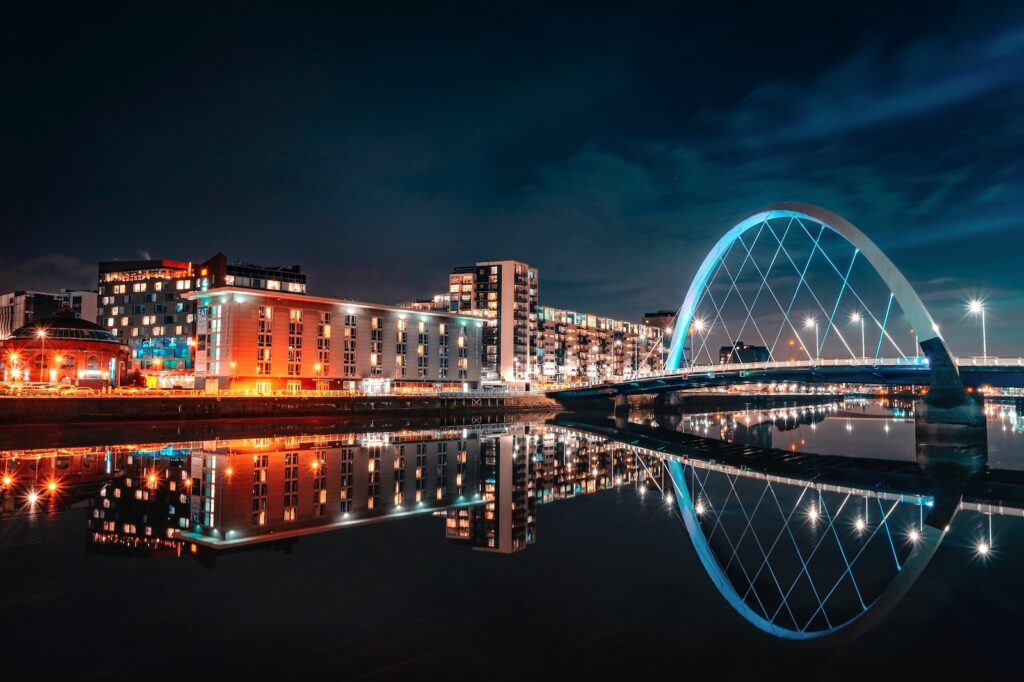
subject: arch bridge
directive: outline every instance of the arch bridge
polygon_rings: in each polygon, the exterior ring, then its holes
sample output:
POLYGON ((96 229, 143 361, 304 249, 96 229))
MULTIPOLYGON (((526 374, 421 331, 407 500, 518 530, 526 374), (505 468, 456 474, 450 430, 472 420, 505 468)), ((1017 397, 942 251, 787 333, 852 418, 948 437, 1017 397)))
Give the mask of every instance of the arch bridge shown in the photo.
POLYGON ((548 393, 553 398, 564 401, 664 393, 693 388, 762 383, 806 383, 929 386, 928 402, 948 408, 968 403, 975 387, 1024 387, 1024 360, 986 357, 958 358, 951 353, 940 330, 915 290, 891 260, 860 229, 825 208, 786 202, 760 211, 739 222, 722 236, 707 255, 693 279, 670 328, 671 342, 663 371, 616 382, 604 382, 548 393), (749 335, 763 345, 746 346, 741 340, 749 335), (711 351, 720 342, 720 358, 711 351))

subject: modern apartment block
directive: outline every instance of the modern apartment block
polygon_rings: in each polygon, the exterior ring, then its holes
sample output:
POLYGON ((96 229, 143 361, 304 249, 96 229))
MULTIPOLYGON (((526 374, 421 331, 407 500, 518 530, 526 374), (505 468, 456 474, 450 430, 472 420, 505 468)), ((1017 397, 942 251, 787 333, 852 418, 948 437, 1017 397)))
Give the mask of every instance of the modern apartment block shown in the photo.
POLYGON ((185 297, 187 293, 222 286, 303 294, 306 290, 306 278, 299 266, 260 266, 244 263, 229 263, 224 255, 219 253, 204 263, 157 260, 100 262, 99 267, 99 305, 96 312, 96 321, 117 337, 126 341, 131 348, 134 367, 147 374, 157 375, 164 385, 191 385, 194 360, 192 344, 194 333, 196 312, 194 303, 185 297))
POLYGON ((232 286, 187 293, 184 298, 196 304, 195 380, 197 388, 213 391, 232 389, 264 393, 307 390, 358 390, 369 393, 424 390, 463 390, 478 387, 481 373, 480 347, 485 320, 473 317, 274 291, 254 291, 232 286))
POLYGON ((533 367, 537 343, 539 278, 537 269, 519 261, 506 260, 478 262, 475 266, 464 266, 453 269, 449 277, 449 312, 478 316, 486 319, 482 347, 483 379, 511 382, 529 382, 534 374, 533 367))
POLYGON ((616 319, 543 306, 539 313, 539 330, 536 356, 537 380, 549 384, 570 385, 605 380, 616 381, 628 378, 638 373, 659 371, 663 364, 664 349, 660 346, 664 329, 616 319))
POLYGON ((15 291, 0 295, 0 339, 7 338, 16 330, 38 319, 50 318, 67 311, 75 317, 92 322, 96 320, 97 292, 64 289, 59 293, 51 293, 35 291, 15 291))

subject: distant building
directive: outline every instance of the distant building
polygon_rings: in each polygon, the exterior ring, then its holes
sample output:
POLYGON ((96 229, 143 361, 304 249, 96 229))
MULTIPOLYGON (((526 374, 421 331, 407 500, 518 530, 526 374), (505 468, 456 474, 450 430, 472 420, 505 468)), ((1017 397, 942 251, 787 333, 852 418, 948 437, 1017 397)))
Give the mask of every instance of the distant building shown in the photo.
POLYGON ((99 263, 99 303, 96 321, 117 337, 125 340, 131 348, 134 368, 157 377, 162 385, 191 385, 194 361, 192 344, 195 328, 195 305, 184 294, 221 286, 302 294, 306 292, 306 277, 299 266, 260 266, 244 263, 229 263, 222 252, 200 264, 167 260, 111 261, 99 263))
POLYGON ((480 380, 480 344, 485 321, 472 317, 281 292, 258 292, 232 286, 187 293, 183 298, 197 305, 195 374, 197 387, 210 391, 240 389, 264 393, 283 391, 356 389, 372 393, 398 391, 477 388, 480 380))
POLYGON ((731 346, 725 346, 721 347, 719 352, 720 362, 724 364, 735 363, 749 363, 766 362, 771 359, 769 350, 765 346, 748 345, 741 341, 737 341, 731 346))
POLYGON ((0 340, 9 337, 15 330, 28 324, 37 319, 52 317, 63 311, 67 311, 77 318, 85 319, 91 322, 96 320, 97 293, 93 291, 83 291, 64 289, 59 293, 50 293, 35 291, 16 291, 0 295, 0 340))
POLYGON ((455 267, 449 277, 449 312, 483 317, 487 322, 484 331, 482 351, 483 378, 511 382, 528 382, 533 374, 533 364, 537 348, 539 278, 537 269, 519 261, 506 260, 478 262, 475 266, 455 267))
POLYGON ((6 339, 0 341, 0 376, 5 381, 39 382, 99 388, 117 386, 125 373, 129 358, 128 348, 116 338, 93 322, 76 318, 67 313, 53 317, 40 318, 16 330, 6 339))
POLYGON ((542 306, 539 310, 539 328, 536 361, 536 380, 546 383, 571 385, 596 381, 616 381, 628 378, 640 372, 656 372, 663 366, 663 352, 659 345, 664 334, 664 329, 616 319, 542 306))

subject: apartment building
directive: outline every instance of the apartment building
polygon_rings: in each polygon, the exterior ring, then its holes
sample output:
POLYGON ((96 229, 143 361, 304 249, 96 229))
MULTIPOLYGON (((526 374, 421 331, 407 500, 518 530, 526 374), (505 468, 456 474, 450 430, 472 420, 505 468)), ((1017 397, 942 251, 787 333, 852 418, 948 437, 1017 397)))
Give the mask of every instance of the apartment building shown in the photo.
POLYGON ((232 286, 187 293, 184 298, 196 304, 195 386, 209 391, 246 390, 258 393, 310 390, 358 390, 369 393, 427 390, 464 390, 478 387, 481 374, 481 342, 485 321, 481 318, 282 292, 254 291, 232 286))

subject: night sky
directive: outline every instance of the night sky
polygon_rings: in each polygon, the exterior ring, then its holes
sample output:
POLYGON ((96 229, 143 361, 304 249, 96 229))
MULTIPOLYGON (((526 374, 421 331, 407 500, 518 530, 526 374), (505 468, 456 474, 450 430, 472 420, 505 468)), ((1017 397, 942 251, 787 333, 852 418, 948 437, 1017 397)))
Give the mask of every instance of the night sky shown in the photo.
POLYGON ((393 303, 443 290, 450 267, 485 259, 518 258, 540 266, 542 303, 635 319, 648 310, 678 306, 697 266, 715 240, 737 220, 769 203, 790 200, 816 203, 842 214, 874 238, 916 286, 958 353, 978 353, 977 323, 964 317, 963 301, 978 294, 988 299, 990 352, 1024 353, 1024 279, 1021 275, 1024 215, 1024 7, 994 3, 841 4, 818 2, 787 8, 773 2, 747 12, 694 8, 565 6, 556 8, 517 2, 346 6, 155 4, 125 5, 20 3, 0 21, 0 145, 2 149, 0 289, 96 287, 96 260, 148 257, 200 261, 221 250, 234 260, 304 265, 314 293, 393 303))

